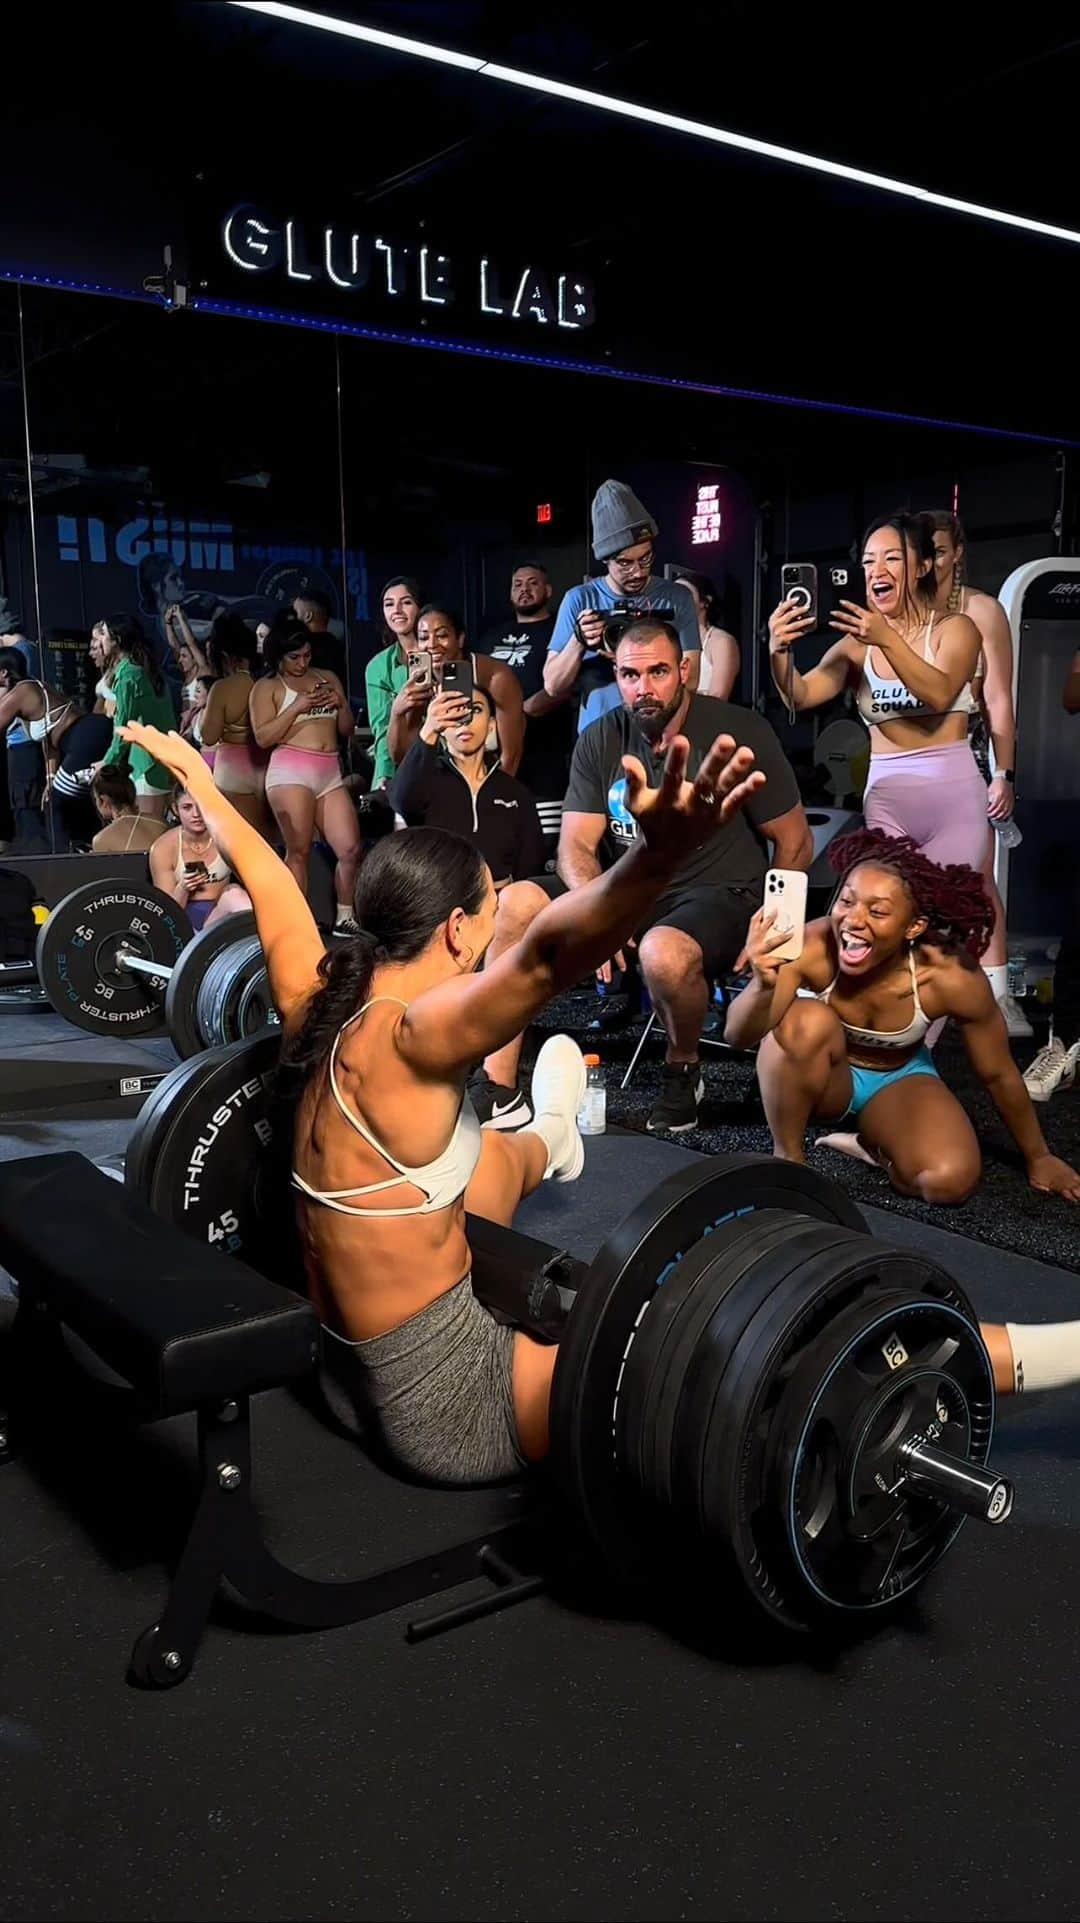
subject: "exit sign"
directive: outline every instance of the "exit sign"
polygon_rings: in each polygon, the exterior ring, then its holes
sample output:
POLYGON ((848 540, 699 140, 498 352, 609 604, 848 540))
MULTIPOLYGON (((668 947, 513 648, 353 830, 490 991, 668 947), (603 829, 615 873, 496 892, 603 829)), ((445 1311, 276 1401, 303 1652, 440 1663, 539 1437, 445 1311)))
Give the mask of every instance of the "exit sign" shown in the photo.
POLYGON ((536 511, 536 518, 537 524, 543 525, 551 523, 553 516, 553 508, 550 502, 537 504, 536 511))

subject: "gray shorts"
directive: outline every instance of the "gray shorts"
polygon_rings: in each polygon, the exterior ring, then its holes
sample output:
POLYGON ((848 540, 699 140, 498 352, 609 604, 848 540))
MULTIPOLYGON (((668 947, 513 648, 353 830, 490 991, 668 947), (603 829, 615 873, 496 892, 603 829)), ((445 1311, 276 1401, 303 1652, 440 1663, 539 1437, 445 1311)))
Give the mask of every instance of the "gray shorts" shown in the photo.
POLYGON ((349 1342, 324 1328, 322 1389, 334 1415, 398 1470, 426 1481, 446 1485, 484 1484, 517 1475, 524 1467, 514 1415, 511 1377, 514 1330, 497 1322, 472 1292, 471 1275, 398 1327, 368 1340, 349 1342))

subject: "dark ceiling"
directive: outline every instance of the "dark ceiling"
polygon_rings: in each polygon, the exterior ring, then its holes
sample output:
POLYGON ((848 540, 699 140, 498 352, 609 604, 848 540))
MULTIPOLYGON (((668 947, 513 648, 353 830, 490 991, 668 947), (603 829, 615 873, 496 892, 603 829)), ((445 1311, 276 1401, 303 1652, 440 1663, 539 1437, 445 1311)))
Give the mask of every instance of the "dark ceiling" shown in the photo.
MULTIPOLYGON (((336 207, 405 227, 421 220, 549 250, 597 278, 602 318, 593 352, 612 366, 1080 441, 1073 318, 1080 303, 1080 250, 883 195, 221 4, 81 8, 38 4, 5 23, 5 68, 18 87, 4 107, 10 193, 0 213, 0 271, 27 269, 136 289, 160 270, 164 243, 180 248, 196 193, 336 207)), ((1080 26, 1075 6, 1031 9, 994 36, 984 7, 962 2, 939 14, 835 5, 822 10, 748 3, 544 6, 326 0, 326 10, 1046 220, 1080 228, 1074 148, 1080 26)), ((101 302, 49 313, 46 295, 27 293, 41 434, 56 448, 77 401, 81 431, 132 465, 173 390, 173 451, 211 459, 214 411, 229 394, 229 464, 256 468, 281 459, 282 416, 322 415, 331 342, 267 330, 253 348, 250 328, 188 316, 153 317, 173 334, 149 337, 142 320, 100 322, 101 302), (186 341, 183 378, 168 372, 177 337, 186 341)), ((376 348, 348 358, 352 429, 375 453, 366 486, 442 441, 464 466, 505 461, 508 439, 547 448, 577 434, 594 444, 668 433, 684 451, 799 449, 809 435, 825 466, 900 442, 882 426, 557 377, 509 378, 493 368, 376 348)), ((14 388, 0 432, 12 439, 14 388)), ((15 372, 9 325, 5 373, 15 372)))

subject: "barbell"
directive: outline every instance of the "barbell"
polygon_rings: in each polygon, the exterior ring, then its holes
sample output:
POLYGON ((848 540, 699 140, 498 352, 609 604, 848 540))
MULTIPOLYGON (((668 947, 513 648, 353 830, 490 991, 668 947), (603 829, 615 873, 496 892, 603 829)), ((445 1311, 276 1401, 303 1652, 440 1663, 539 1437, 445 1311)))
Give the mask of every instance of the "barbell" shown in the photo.
MULTIPOLYGON (((625 1583, 650 1585, 658 1568, 680 1568, 722 1606, 741 1590, 789 1628, 858 1619, 909 1596, 946 1554, 967 1515, 1000 1524, 1012 1509, 1012 1487, 987 1466, 995 1413, 993 1371, 974 1313, 958 1285, 931 1260, 872 1238, 858 1209, 843 1192, 808 1168, 754 1156, 707 1158, 670 1176, 634 1208, 595 1256, 576 1289, 559 1340, 550 1411, 552 1466, 571 1521, 606 1567, 625 1583)), ((203 1242, 223 1248, 277 1280, 294 1283, 299 1265, 287 1172, 288 1129, 276 1128, 272 1086, 280 1039, 269 1031, 180 1064, 148 1098, 130 1141, 124 1180, 153 1209, 203 1242)))
POLYGON ((266 969, 252 913, 231 915, 195 934, 184 910, 170 896, 152 886, 105 880, 89 882, 59 901, 39 931, 36 948, 37 977, 52 1006, 69 1021, 95 1035, 137 1037, 159 1032, 164 1024, 181 1058, 240 1039, 277 1020, 270 995, 266 969))

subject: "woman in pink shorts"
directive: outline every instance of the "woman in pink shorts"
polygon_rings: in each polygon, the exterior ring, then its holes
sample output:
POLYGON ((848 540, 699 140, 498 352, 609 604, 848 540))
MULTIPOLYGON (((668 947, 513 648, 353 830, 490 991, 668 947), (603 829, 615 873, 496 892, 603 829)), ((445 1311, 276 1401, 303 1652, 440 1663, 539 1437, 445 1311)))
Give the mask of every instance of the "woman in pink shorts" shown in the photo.
POLYGON ((286 864, 305 893, 310 852, 316 829, 335 853, 335 934, 347 936, 357 933, 352 907, 362 844, 356 809, 342 781, 338 744, 352 734, 355 720, 340 682, 330 670, 312 670, 310 644, 306 630, 298 624, 270 633, 264 654, 269 673, 255 684, 250 695, 250 718, 257 745, 270 752, 265 781, 266 796, 284 839, 286 864))
POLYGON ((272 839, 272 823, 265 799, 266 754, 254 739, 249 708, 257 650, 256 637, 240 617, 225 614, 216 620, 206 649, 216 677, 202 715, 199 743, 220 791, 228 795, 239 814, 272 839))
POLYGON ((793 646, 819 624, 790 598, 778 606, 768 623, 773 680, 789 708, 797 711, 821 706, 853 685, 860 714, 870 733, 871 758, 863 802, 866 825, 894 837, 909 837, 935 864, 982 867, 986 844, 986 789, 968 742, 969 718, 976 702, 972 687, 982 646, 979 630, 966 612, 937 612, 934 537, 931 516, 899 513, 871 525, 863 542, 867 606, 841 601, 829 623, 840 637, 805 676, 795 667, 793 646))

